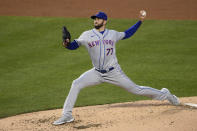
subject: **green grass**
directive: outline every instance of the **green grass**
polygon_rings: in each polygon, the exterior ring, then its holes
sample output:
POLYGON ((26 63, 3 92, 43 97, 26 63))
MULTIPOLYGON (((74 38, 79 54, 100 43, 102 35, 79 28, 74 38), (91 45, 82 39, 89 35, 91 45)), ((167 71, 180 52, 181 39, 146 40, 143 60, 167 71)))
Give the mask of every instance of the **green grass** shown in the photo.
MULTIPOLYGON (((5 117, 22 113, 34 111, 58 108, 62 107, 71 85, 72 81, 80 76, 84 72, 92 68, 91 61, 85 47, 80 48, 75 51, 70 51, 61 47, 61 27, 66 24, 72 35, 72 38, 76 38, 84 31, 92 28, 92 20, 84 18, 57 18, 21 17, 1 16, 0 19, 0 117, 5 117)), ((168 88, 179 97, 188 96, 197 96, 197 39, 196 35, 197 31, 197 21, 175 21, 147 20, 132 38, 122 41, 117 44, 117 55, 120 64, 125 73, 136 83, 140 85, 145 85, 160 89, 164 87, 168 88)), ((82 106, 109 103, 132 101, 148 99, 144 97, 133 95, 118 87, 105 83, 100 85, 86 88, 81 91, 77 101, 76 106, 82 106)), ((122 19, 111 19, 108 24, 108 28, 123 31, 135 24, 136 20, 122 19)))

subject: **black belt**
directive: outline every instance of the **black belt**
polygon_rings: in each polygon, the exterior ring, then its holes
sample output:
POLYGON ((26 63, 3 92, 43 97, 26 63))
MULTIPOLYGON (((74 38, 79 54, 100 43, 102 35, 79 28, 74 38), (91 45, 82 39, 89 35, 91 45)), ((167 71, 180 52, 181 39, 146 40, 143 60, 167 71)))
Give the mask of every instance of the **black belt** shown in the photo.
POLYGON ((103 74, 113 70, 114 68, 115 67, 111 67, 111 68, 108 69, 110 70, 102 70, 94 69, 97 71, 103 74))

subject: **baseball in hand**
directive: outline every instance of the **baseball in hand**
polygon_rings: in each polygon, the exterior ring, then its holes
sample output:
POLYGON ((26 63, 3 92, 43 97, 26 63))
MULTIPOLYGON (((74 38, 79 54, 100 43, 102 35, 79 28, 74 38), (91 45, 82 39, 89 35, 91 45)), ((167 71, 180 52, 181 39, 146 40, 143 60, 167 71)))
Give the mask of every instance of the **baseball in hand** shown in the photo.
POLYGON ((146 11, 145 10, 141 10, 140 13, 142 17, 146 17, 146 11))

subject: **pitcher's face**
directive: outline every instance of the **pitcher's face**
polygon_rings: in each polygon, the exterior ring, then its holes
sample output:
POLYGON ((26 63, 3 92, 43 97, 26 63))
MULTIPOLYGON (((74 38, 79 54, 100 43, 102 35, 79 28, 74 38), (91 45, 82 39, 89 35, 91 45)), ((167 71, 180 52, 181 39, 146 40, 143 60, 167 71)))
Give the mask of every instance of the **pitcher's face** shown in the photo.
POLYGON ((105 25, 106 23, 106 21, 102 19, 98 18, 95 18, 94 21, 94 26, 97 30, 98 29, 105 25))

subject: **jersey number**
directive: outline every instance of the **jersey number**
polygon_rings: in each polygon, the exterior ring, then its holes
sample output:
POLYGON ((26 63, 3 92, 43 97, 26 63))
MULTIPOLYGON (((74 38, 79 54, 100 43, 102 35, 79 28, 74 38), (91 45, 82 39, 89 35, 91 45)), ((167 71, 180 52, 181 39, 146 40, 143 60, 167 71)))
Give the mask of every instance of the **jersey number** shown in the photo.
POLYGON ((113 48, 109 48, 105 50, 107 50, 107 57, 110 53, 112 56, 113 52, 113 48))

